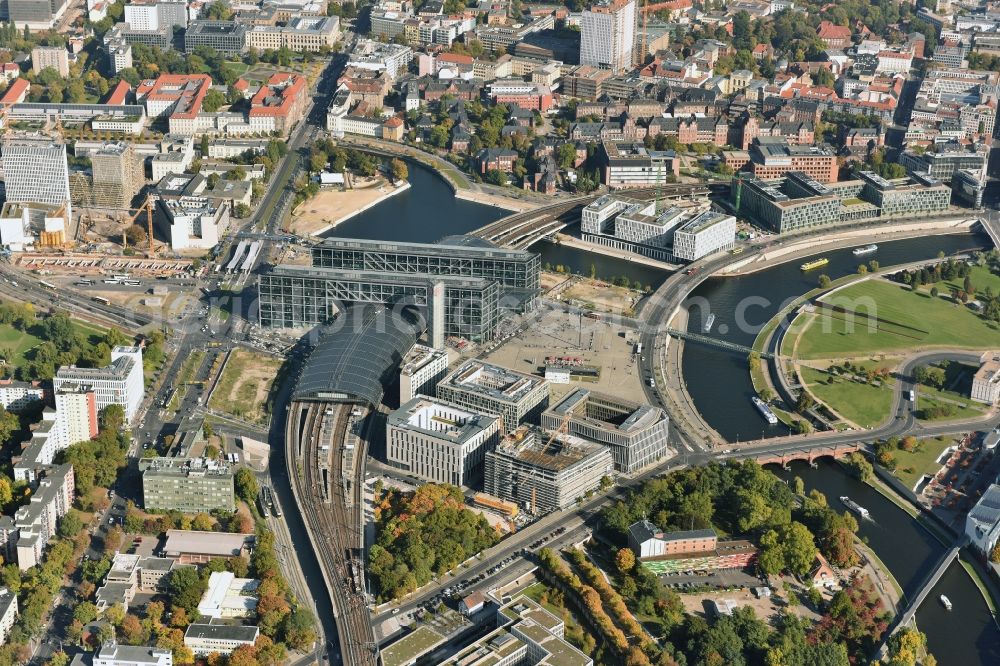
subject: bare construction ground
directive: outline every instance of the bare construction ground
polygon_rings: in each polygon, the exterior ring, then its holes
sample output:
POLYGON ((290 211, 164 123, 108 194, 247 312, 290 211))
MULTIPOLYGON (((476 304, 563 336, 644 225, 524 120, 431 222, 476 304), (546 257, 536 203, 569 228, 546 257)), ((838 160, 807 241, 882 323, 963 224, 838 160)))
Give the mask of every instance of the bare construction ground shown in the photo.
POLYGON ((556 400, 577 387, 584 387, 637 401, 644 400, 640 376, 633 354, 635 332, 620 326, 567 313, 551 310, 546 312, 528 329, 488 355, 488 361, 523 372, 543 374, 546 356, 566 356, 581 357, 583 364, 600 368, 600 377, 595 381, 572 381, 568 384, 552 384, 552 399, 556 400))
POLYGON ((209 407, 252 423, 266 423, 268 419, 266 407, 271 386, 282 364, 277 358, 243 349, 236 349, 231 353, 219 380, 209 399, 209 407))

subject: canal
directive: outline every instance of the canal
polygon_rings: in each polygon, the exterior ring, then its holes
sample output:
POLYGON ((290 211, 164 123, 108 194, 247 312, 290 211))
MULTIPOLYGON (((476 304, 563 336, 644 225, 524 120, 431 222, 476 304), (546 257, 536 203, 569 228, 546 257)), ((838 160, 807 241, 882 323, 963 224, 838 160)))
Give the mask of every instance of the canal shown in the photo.
MULTIPOLYGON (((807 259, 800 259, 749 275, 737 277, 711 278, 698 287, 689 298, 690 310, 689 331, 701 332, 704 319, 710 312, 716 315, 711 335, 750 347, 760 328, 790 301, 817 286, 818 276, 822 273, 834 279, 856 272, 858 265, 874 259, 887 266, 935 258, 940 250, 947 254, 986 247, 989 242, 988 237, 971 234, 923 237, 880 243, 877 253, 859 258, 853 255, 852 248, 824 252, 816 257, 826 257, 830 262, 819 270, 804 272, 798 267, 807 259)), ((695 405, 706 421, 726 439, 734 442, 785 435, 789 432, 784 425, 768 426, 749 400, 755 393, 750 380, 746 356, 690 343, 684 346, 682 369, 688 391, 695 405)))
MULTIPOLYGON (((815 469, 803 462, 793 463, 787 472, 774 465, 767 467, 781 478, 791 481, 796 475, 803 479, 807 491, 815 489, 826 495, 829 504, 839 511, 846 510, 838 498, 848 496, 870 511, 872 520, 859 520, 859 536, 863 538, 893 574, 907 596, 916 594, 922 581, 946 550, 942 544, 901 509, 870 487, 846 473, 838 463, 824 457, 815 469)), ((917 627, 927 635, 929 649, 941 665, 1000 664, 1000 632, 977 586, 956 561, 949 569, 917 612, 917 627), (942 593, 953 602, 953 610, 949 612, 938 601, 942 593)))

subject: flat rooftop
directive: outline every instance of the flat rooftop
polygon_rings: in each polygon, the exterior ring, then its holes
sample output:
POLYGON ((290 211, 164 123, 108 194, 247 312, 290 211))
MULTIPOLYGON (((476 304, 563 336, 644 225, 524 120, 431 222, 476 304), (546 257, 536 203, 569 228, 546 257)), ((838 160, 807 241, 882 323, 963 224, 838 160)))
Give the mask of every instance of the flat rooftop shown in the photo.
POLYGON ((512 370, 476 359, 468 361, 442 380, 442 384, 463 390, 489 396, 495 399, 507 402, 516 402, 547 381, 542 378, 512 370))
POLYGON ((439 439, 449 440, 456 444, 460 444, 476 436, 496 423, 500 417, 490 415, 480 414, 436 398, 418 396, 405 403, 388 415, 388 426, 422 432, 439 439))
POLYGON ((422 625, 413 631, 380 651, 383 666, 402 666, 410 663, 433 650, 447 639, 427 625, 422 625))
POLYGON ((497 447, 496 452, 504 454, 534 467, 553 472, 560 472, 602 452, 609 451, 605 446, 572 435, 558 434, 548 444, 551 434, 529 430, 526 426, 521 426, 518 430, 505 437, 497 447))

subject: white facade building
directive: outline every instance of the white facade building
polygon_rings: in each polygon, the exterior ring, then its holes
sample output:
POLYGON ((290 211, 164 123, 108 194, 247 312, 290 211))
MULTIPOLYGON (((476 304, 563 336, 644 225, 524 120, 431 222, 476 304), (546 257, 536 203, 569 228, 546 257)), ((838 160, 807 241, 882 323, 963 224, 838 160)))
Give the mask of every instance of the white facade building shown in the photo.
POLYGON ((580 63, 618 72, 623 72, 631 68, 634 62, 633 55, 636 42, 636 31, 637 13, 635 0, 602 0, 582 13, 580 63))
POLYGON ((673 253, 676 258, 688 261, 694 261, 702 257, 718 251, 731 249, 735 245, 736 229, 736 220, 734 216, 714 211, 706 211, 696 216, 682 225, 674 232, 673 243, 673 253))
POLYGON ((2 164, 6 189, 6 201, 17 203, 41 203, 59 206, 66 205, 67 218, 71 216, 70 194, 66 145, 48 138, 36 137, 12 137, 3 141, 0 162, 2 164))
POLYGON ((44 399, 44 390, 40 383, 9 380, 0 380, 0 403, 7 411, 18 412, 33 403, 44 399))
POLYGON ((98 433, 98 417, 95 392, 88 387, 66 383, 54 394, 57 418, 61 423, 67 446, 75 443, 93 438, 98 433))
POLYGON ((256 579, 238 578, 231 572, 214 572, 210 575, 207 588, 198 606, 200 616, 216 619, 223 618, 242 618, 251 616, 256 611, 257 601, 256 591, 259 583, 256 579))
POLYGON ((389 464, 428 481, 463 486, 469 485, 470 480, 480 475, 487 451, 491 450, 499 440, 500 416, 480 414, 434 398, 418 396, 402 405, 388 416, 386 435, 386 451, 389 464))
POLYGON ((0 645, 5 645, 10 632, 16 620, 18 613, 18 607, 17 596, 10 591, 5 586, 0 589, 0 645))
POLYGON ((405 355, 400 365, 400 405, 404 404, 419 394, 428 395, 434 395, 436 384, 447 374, 448 358, 447 352, 422 345, 417 344, 405 355))
POLYGON ((209 249, 218 244, 220 236, 227 228, 230 217, 229 204, 225 202, 217 204, 208 198, 187 196, 176 199, 161 199, 160 204, 164 209, 170 222, 170 237, 172 249, 176 251, 195 249, 209 249))
POLYGON ((195 623, 188 626, 184 638, 184 645, 192 650, 196 656, 205 656, 214 652, 225 655, 230 654, 239 647, 244 645, 253 646, 259 635, 259 627, 253 626, 218 624, 195 623))
POLYGON ((139 646, 119 645, 114 640, 105 642, 93 656, 92 666, 173 666, 172 650, 148 646, 139 646))
POLYGON ((66 384, 89 386, 94 391, 98 413, 111 404, 121 405, 124 409, 127 422, 131 422, 138 410, 144 396, 142 353, 140 347, 115 347, 111 353, 111 364, 103 368, 81 368, 74 366, 60 367, 53 379, 53 388, 57 391, 66 384))
POLYGON ((982 356, 980 369, 973 375, 970 399, 993 406, 1000 398, 1000 353, 988 352, 982 356))
POLYGON ((973 547, 988 558, 1000 538, 1000 485, 993 483, 985 491, 976 504, 966 517, 965 532, 973 547))

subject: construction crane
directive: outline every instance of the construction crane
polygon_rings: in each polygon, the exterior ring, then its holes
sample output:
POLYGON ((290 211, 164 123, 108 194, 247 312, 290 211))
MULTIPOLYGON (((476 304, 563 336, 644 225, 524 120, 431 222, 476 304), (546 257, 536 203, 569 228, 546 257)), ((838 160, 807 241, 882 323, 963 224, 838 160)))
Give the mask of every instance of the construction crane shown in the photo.
POLYGON ((129 226, 138 223, 139 219, 143 212, 146 212, 147 235, 147 245, 149 257, 153 255, 153 197, 147 194, 146 198, 141 206, 137 208, 123 208, 96 206, 94 207, 78 207, 83 211, 89 211, 94 210, 112 212, 124 213, 128 214, 128 223, 122 232, 122 241, 123 247, 128 248, 128 243, 126 234, 129 226))

